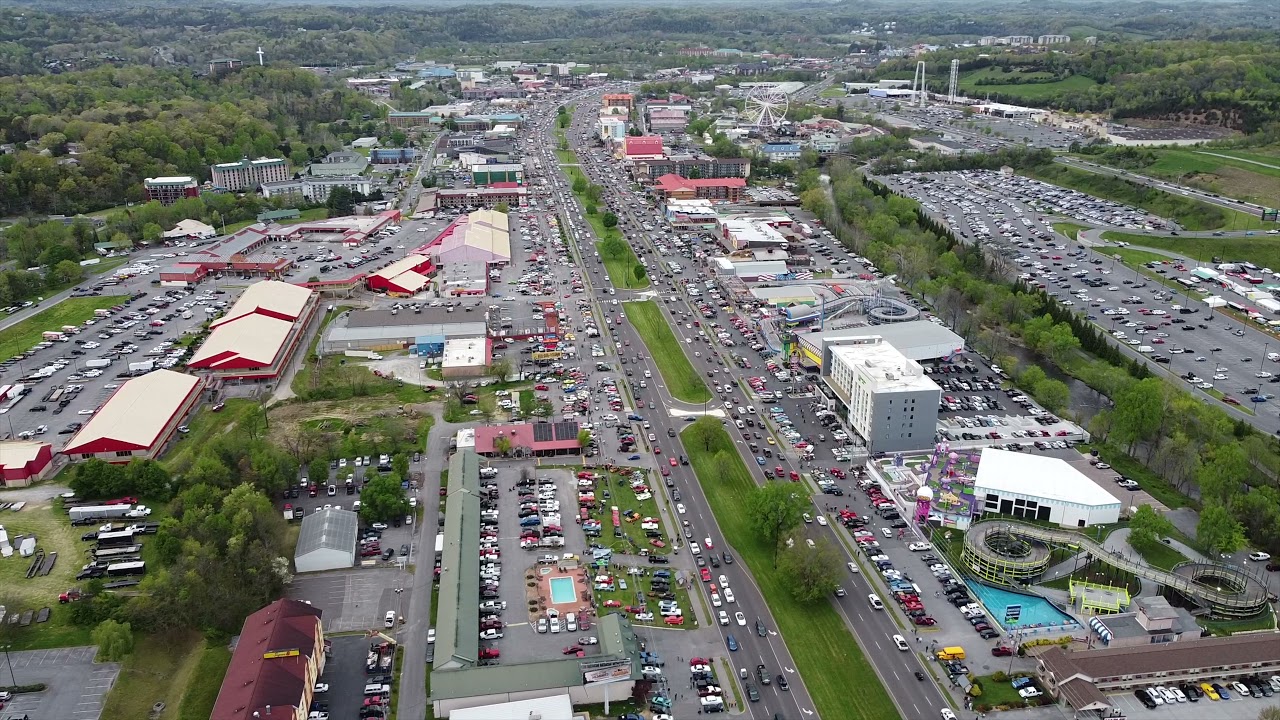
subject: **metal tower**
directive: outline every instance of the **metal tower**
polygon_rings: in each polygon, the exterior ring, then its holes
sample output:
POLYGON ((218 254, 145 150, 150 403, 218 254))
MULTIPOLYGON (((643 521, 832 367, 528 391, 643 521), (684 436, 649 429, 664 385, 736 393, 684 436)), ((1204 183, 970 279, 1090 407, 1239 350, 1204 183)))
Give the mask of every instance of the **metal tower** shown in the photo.
POLYGON ((954 104, 957 100, 957 93, 959 66, 959 61, 958 58, 951 60, 949 85, 948 102, 954 104))
POLYGON ((925 61, 918 61, 912 83, 912 102, 919 107, 924 107, 925 89, 925 61))

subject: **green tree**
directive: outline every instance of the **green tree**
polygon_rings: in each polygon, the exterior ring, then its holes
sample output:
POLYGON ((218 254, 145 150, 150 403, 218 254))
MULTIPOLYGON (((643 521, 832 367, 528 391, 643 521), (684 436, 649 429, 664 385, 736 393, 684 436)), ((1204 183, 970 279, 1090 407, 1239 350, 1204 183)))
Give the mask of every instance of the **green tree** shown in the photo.
POLYGON ((398 129, 391 131, 390 138, 391 143, 396 147, 405 147, 408 140, 408 135, 403 130, 398 129))
POLYGON ((131 493, 148 499, 165 500, 171 498, 170 473, 158 462, 150 459, 134 458, 125 468, 125 472, 131 493))
POLYGON ((1195 474, 1201 497, 1204 501, 1225 504, 1232 502, 1252 473, 1252 466, 1240 443, 1230 442, 1219 446, 1210 450, 1195 474))
POLYGON ((495 205, 494 210, 497 212, 504 214, 508 214, 510 210, 509 204, 505 202, 500 202, 495 205))
POLYGON ((1197 529, 1197 540, 1213 553, 1232 553, 1244 547, 1246 540, 1243 527, 1235 518, 1228 507, 1220 503, 1211 501, 1206 502, 1200 513, 1197 529))
POLYGON ((500 382, 504 382, 512 375, 512 364, 508 361, 504 359, 500 359, 491 362, 489 366, 485 368, 485 375, 500 382))
POLYGON ((781 575, 789 587, 794 598, 802 603, 814 602, 830 596, 836 589, 841 568, 841 562, 830 542, 824 538, 815 542, 814 547, 810 548, 807 543, 798 540, 790 547, 784 550, 776 563, 781 575))
POLYGON ((747 515, 760 536, 773 548, 773 566, 778 568, 778 555, 784 537, 802 523, 802 517, 806 505, 803 497, 796 492, 792 484, 780 482, 770 482, 757 488, 748 496, 746 504, 747 515))
POLYGON ((97 661, 108 662, 118 662, 132 653, 134 648, 134 639, 130 624, 118 622, 109 618, 98 624, 91 633, 91 637, 98 650, 97 661))
POLYGON ((62 260, 53 267, 50 274, 55 283, 67 285, 77 283, 84 279, 85 275, 84 269, 77 262, 70 260, 62 260))
POLYGON ((632 274, 638 285, 643 285, 643 281, 646 279, 647 271, 643 265, 636 263, 632 269, 632 274))
POLYGON ((590 216, 596 215, 599 211, 597 205, 593 202, 588 201, 585 205, 585 213, 590 216))
POLYGON ((401 486, 401 479, 394 474, 377 476, 366 484, 361 493, 362 506, 360 512, 361 517, 367 522, 385 522, 408 513, 410 506, 401 486))
POLYGON ((592 183, 588 185, 588 186, 585 192, 587 199, 592 203, 599 203, 603 196, 603 188, 602 186, 592 183))
POLYGON ((322 457, 317 457, 312 459, 308 465, 308 478, 310 482, 318 484, 327 481, 329 468, 326 459, 322 457))
POLYGON ((409 476, 410 461, 406 453, 396 453, 392 459, 392 472, 399 477, 403 479, 409 476))
POLYGON ((606 212, 602 219, 602 223, 605 228, 615 228, 618 224, 618 216, 612 212, 606 212))
POLYGON ((1174 530, 1173 524, 1166 518, 1158 513, 1149 505, 1144 504, 1138 508, 1130 522, 1129 542, 1136 548, 1149 547, 1160 544, 1162 538, 1172 534, 1174 530))
POLYGON ((586 192, 588 186, 588 182, 585 177, 578 175, 574 180, 572 184, 572 190, 574 194, 580 195, 586 192))
POLYGON ((188 470, 184 479, 192 485, 203 484, 215 487, 229 488, 233 486, 233 475, 231 471, 215 454, 202 454, 192 465, 188 470))
POLYGON ((705 415, 695 420, 681 435, 688 435, 694 444, 702 445, 704 452, 709 452, 717 445, 729 440, 719 420, 711 416, 705 415))
POLYGON ((148 223, 143 226, 141 235, 143 242, 150 244, 158 243, 163 238, 163 231, 160 225, 153 223, 148 223))
POLYGON ((127 481, 124 468, 95 458, 76 465, 73 470, 69 485, 78 497, 89 499, 105 499, 125 494, 127 490, 127 481))
POLYGON ((585 448, 589 446, 592 440, 592 433, 588 430, 579 430, 577 438, 578 442, 580 448, 585 448))
POLYGON ((1070 391, 1068 386, 1062 381, 1047 378, 1036 383, 1032 390, 1032 395, 1051 411, 1060 412, 1069 406, 1070 399, 1070 391))
POLYGON ((494 440, 494 448, 499 454, 499 455, 504 457, 510 454, 513 446, 510 437, 503 435, 499 435, 494 440))
POLYGON ((326 206, 329 210, 332 217, 352 215, 354 211, 354 205, 362 199, 359 194, 345 187, 333 187, 326 201, 326 206))
POLYGON ((1166 385, 1161 379, 1152 377, 1134 383, 1117 394, 1113 411, 1111 436, 1118 441, 1127 445, 1130 455, 1138 442, 1152 439, 1164 422, 1164 413, 1166 385))

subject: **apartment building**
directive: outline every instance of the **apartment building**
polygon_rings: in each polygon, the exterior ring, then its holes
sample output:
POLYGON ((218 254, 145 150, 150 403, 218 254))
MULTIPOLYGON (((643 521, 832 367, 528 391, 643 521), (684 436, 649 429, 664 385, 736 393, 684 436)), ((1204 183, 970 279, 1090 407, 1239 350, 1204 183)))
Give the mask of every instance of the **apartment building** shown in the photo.
POLYGON ((157 201, 164 205, 170 205, 179 200, 185 198, 199 196, 199 185, 195 179, 189 176, 167 176, 169 177, 144 178, 144 195, 148 201, 157 201))
POLYGON ((232 192, 239 192, 255 189, 265 183, 282 182, 289 179, 290 175, 287 161, 282 158, 271 158, 261 157, 252 161, 246 157, 236 162, 211 165, 212 184, 216 187, 232 192))
POLYGON ((849 426, 863 438, 870 452, 892 452, 926 448, 935 438, 941 389, 925 372, 919 363, 908 358, 888 343, 877 337, 870 337, 864 341, 833 347, 830 374, 823 376, 826 383, 846 407, 849 426))

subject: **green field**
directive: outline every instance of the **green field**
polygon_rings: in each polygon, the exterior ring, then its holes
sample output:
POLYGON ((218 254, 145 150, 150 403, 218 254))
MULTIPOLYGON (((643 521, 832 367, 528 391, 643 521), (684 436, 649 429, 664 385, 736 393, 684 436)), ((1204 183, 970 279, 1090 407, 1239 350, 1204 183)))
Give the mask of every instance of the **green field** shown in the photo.
POLYGON ((155 702, 164 702, 166 706, 158 720, 169 720, 179 717, 180 706, 202 656, 203 641, 196 632, 136 637, 134 651, 123 661, 119 677, 105 697, 102 713, 103 718, 147 718, 155 702))
POLYGON ((1171 570, 1177 565, 1187 561, 1186 557, 1174 548, 1158 541, 1150 543, 1144 543, 1137 545, 1130 544, 1148 565, 1165 570, 1171 570))
POLYGON ((842 87, 830 87, 823 90, 819 95, 819 97, 828 98, 832 98, 845 97, 847 94, 842 87))
POLYGON ((1104 238, 1113 241, 1126 241, 1132 244, 1171 251, 1207 263, 1214 257, 1222 258, 1222 262, 1233 261, 1249 261, 1261 267, 1280 268, 1280 239, 1265 234, 1241 237, 1166 237, 1114 232, 1104 233, 1104 238))
POLYGON ((1019 171, 1041 181, 1077 190, 1083 193, 1144 209, 1155 215, 1171 219, 1187 230, 1200 231, 1224 228, 1244 230, 1271 227, 1273 223, 1263 224, 1256 215, 1249 215, 1146 186, 1140 185, 1112 175, 1091 172, 1055 163, 1019 171))
MULTIPOLYGON (((1280 206, 1280 158, 1225 149, 1188 150, 1155 148, 1148 150, 1157 157, 1154 163, 1138 169, 1139 173, 1180 183, 1203 190, 1272 207, 1280 206), (1225 154, 1232 157, 1218 157, 1225 154)), ((1087 156, 1090 161, 1105 160, 1105 157, 1087 156)))
MULTIPOLYGON (((276 224, 287 225, 326 219, 328 216, 328 209, 322 207, 301 210, 299 218, 281 221, 276 224)), ((236 232, 257 222, 257 219, 251 219, 224 226, 226 229, 218 228, 228 234, 236 232)))
POLYGON ((1089 226, 1067 222, 1053 223, 1053 229, 1073 241, 1078 239, 1077 236, 1080 231, 1089 229, 1089 226))
POLYGON ((200 654, 194 677, 183 696, 179 711, 178 720, 205 720, 210 717, 222 682, 230 663, 232 653, 225 644, 210 645, 207 641, 200 654))
POLYGON ((42 333, 46 331, 58 331, 63 325, 79 325, 93 316, 96 309, 107 308, 119 304, 128 299, 128 296, 104 296, 69 298, 47 309, 0 332, 0 358, 12 357, 29 349, 42 340, 42 333))
POLYGON ((892 720, 900 715, 841 617, 826 600, 806 604, 795 600, 784 579, 773 568, 773 549, 764 542, 749 519, 746 509, 747 498, 756 485, 729 435, 721 430, 709 449, 695 441, 696 434, 687 429, 682 438, 684 447, 727 543, 748 566, 765 599, 810 694, 820 716, 845 720, 892 720))
POLYGON ((711 394, 688 359, 655 301, 624 302, 624 312, 641 337, 658 367, 669 392, 675 399, 690 403, 703 403, 711 399, 711 394))
POLYGON ((1097 85, 1091 78, 1079 75, 1070 76, 1062 80, 1042 83, 1008 84, 977 84, 977 80, 988 79, 997 81, 1017 77, 1029 79, 1038 79, 1052 77, 1051 73, 1043 72, 1019 73, 1018 72, 1004 73, 996 68, 983 68, 961 75, 958 82, 959 89, 974 97, 984 97, 988 94, 1029 99, 1041 99, 1053 96, 1065 91, 1084 91, 1097 85))

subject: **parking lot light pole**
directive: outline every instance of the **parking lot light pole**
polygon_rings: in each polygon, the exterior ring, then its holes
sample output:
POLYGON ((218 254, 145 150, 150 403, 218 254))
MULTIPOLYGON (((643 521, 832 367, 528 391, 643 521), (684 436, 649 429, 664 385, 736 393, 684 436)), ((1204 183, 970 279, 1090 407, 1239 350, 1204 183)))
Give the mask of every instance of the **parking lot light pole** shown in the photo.
POLYGON ((6 664, 8 667, 11 678, 11 686, 17 687, 16 679, 14 674, 13 667, 11 662, 10 653, 11 646, 7 644, 3 646, 6 659, 6 664))

